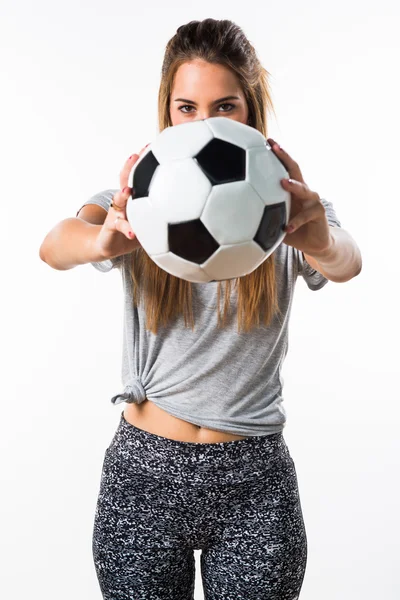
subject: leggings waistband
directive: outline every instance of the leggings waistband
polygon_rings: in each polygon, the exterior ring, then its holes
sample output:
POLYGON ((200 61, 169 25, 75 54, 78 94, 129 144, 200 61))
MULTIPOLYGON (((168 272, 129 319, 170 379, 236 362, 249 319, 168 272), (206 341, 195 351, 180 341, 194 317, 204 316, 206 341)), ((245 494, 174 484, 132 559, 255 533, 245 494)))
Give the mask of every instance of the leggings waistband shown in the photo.
POLYGON ((201 443, 173 440, 138 428, 126 420, 122 410, 118 426, 110 445, 106 451, 106 457, 110 460, 123 461, 126 468, 161 479, 169 478, 209 483, 237 482, 254 478, 281 459, 288 460, 289 452, 282 432, 258 436, 252 436, 239 440, 211 443, 201 443))

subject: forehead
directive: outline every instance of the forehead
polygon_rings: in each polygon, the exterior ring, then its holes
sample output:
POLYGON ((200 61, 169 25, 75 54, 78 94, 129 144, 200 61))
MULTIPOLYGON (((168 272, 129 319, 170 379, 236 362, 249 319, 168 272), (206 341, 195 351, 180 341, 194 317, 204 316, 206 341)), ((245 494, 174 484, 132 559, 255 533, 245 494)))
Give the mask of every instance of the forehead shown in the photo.
POLYGON ((240 88, 238 80, 235 74, 229 69, 222 65, 208 63, 204 61, 197 60, 184 63, 179 67, 174 77, 173 90, 174 95, 181 95, 186 94, 189 98, 190 93, 199 95, 199 94, 212 92, 213 96, 218 96, 219 92, 235 94, 240 95, 240 88))

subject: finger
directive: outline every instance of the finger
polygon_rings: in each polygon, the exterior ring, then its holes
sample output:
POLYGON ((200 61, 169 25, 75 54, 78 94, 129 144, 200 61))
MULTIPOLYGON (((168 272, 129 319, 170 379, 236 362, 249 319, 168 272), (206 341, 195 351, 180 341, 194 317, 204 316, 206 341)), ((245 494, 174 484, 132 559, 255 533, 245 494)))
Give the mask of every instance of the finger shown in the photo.
POLYGON ((132 154, 125 163, 123 168, 120 173, 120 188, 122 189, 129 184, 129 176, 133 166, 139 159, 143 153, 150 144, 149 142, 147 145, 142 148, 138 154, 136 153, 132 154))
POLYGON ((111 206, 108 212, 107 218, 109 221, 108 225, 113 229, 122 233, 129 239, 134 239, 129 234, 132 230, 131 226, 126 217, 126 204, 130 193, 129 188, 124 188, 124 190, 121 190, 114 194, 112 204, 122 208, 119 210, 111 206))
POLYGON ((310 221, 315 220, 319 218, 319 212, 314 205, 307 209, 302 211, 287 224, 286 231, 289 233, 293 233, 306 223, 310 221))
POLYGON ((129 198, 132 190, 126 185, 122 190, 120 190, 114 194, 112 201, 113 206, 110 206, 109 212, 112 214, 114 219, 119 215, 124 219, 126 219, 126 205, 129 198))
POLYGON ((141 155, 146 149, 150 144, 149 142, 148 144, 147 144, 143 147, 139 153, 139 156, 141 156, 141 155))
POLYGON ((270 145, 272 150, 277 157, 289 173, 289 177, 304 183, 304 180, 299 166, 297 162, 284 150, 279 145, 276 141, 271 138, 266 139, 270 145))
POLYGON ((113 221, 113 225, 115 230, 118 231, 124 235, 130 240, 133 240, 136 236, 134 233, 130 224, 127 220, 117 215, 113 221))
POLYGON ((292 233, 307 222, 313 220, 321 219, 325 213, 325 209, 319 198, 318 194, 309 190, 308 191, 308 195, 304 197, 304 202, 300 211, 296 215, 296 216, 289 220, 285 230, 292 233))
POLYGON ((282 186, 288 191, 296 195, 296 197, 304 201, 308 200, 317 201, 321 200, 317 192, 313 191, 308 187, 306 183, 296 180, 292 178, 288 179, 281 179, 282 186))
POLYGON ((128 186, 128 181, 129 175, 134 164, 138 161, 140 155, 136 154, 132 154, 125 163, 120 173, 120 188, 121 190, 126 187, 128 186))

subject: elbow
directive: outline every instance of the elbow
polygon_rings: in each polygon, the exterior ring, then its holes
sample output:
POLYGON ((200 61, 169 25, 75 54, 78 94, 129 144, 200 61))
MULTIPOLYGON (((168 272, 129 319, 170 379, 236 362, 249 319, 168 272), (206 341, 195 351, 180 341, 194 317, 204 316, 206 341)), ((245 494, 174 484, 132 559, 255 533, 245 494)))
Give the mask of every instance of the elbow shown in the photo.
POLYGON ((357 276, 361 273, 362 269, 362 260, 360 256, 360 258, 359 265, 354 275, 352 276, 355 277, 357 276))
POLYGON ((331 280, 338 283, 343 283, 351 280, 360 274, 362 269, 362 265, 360 265, 360 266, 354 274, 346 277, 347 278, 332 278, 331 280))
POLYGON ((44 244, 42 243, 39 250, 39 257, 43 262, 47 263, 45 256, 44 248, 44 244))

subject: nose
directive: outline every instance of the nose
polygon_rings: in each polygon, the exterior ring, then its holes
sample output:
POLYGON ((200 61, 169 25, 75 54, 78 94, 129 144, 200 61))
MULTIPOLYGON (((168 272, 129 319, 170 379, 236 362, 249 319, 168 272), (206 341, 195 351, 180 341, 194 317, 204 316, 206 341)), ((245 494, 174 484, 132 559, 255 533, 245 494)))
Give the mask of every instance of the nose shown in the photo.
POLYGON ((198 119, 195 120, 204 120, 209 118, 212 117, 212 112, 208 110, 204 110, 206 111, 199 112, 198 115, 198 119))

